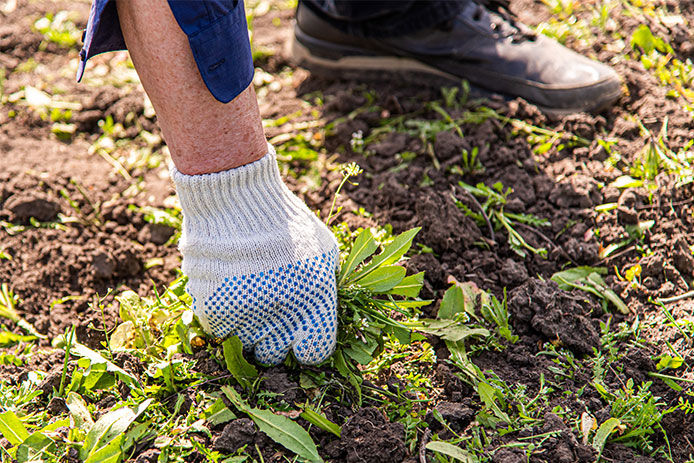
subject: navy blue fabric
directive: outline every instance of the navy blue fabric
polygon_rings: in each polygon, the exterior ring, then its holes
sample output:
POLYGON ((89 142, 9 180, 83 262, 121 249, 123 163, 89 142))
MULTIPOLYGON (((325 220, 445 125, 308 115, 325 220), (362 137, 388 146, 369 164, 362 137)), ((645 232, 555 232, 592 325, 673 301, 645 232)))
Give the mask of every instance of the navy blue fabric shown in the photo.
MULTIPOLYGON (((225 103, 233 99, 251 84, 254 71, 243 2, 239 0, 167 0, 177 22, 188 38, 195 61, 205 84, 216 99, 225 103)), ((76 79, 81 80, 87 60, 95 55, 106 52, 126 49, 118 17, 115 0, 93 0, 91 11, 86 30, 83 37, 83 48, 80 54, 81 60, 76 79)))

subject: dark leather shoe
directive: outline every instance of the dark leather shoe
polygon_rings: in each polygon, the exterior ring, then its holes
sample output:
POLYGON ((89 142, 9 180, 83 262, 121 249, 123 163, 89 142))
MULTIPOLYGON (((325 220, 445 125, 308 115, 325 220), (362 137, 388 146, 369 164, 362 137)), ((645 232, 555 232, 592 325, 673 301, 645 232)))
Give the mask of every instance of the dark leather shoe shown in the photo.
POLYGON ((621 80, 610 67, 578 54, 542 35, 535 35, 524 24, 517 23, 502 11, 492 12, 471 0, 454 19, 436 27, 401 36, 384 38, 362 38, 342 32, 301 3, 297 9, 294 41, 291 49, 298 64, 318 74, 334 78, 342 77, 359 79, 384 76, 384 71, 404 76, 423 73, 440 78, 420 80, 424 84, 459 83, 463 78, 479 88, 513 97, 519 96, 537 105, 549 114, 560 115, 586 111, 599 111, 614 102, 621 95, 621 80))

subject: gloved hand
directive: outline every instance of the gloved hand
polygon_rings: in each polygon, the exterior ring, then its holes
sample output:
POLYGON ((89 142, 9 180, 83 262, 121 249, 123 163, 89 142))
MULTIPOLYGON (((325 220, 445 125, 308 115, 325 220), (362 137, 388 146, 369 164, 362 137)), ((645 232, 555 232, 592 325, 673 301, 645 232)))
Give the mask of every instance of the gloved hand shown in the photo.
POLYGON ((292 348, 298 361, 305 364, 317 364, 329 357, 335 348, 337 323, 336 308, 337 303, 335 274, 338 258, 337 243, 332 233, 281 180, 273 148, 269 145, 269 152, 259 160, 244 166, 213 174, 184 175, 172 167, 172 176, 176 186, 183 213, 183 229, 179 247, 183 257, 182 270, 189 278, 187 290, 193 298, 193 309, 205 330, 217 337, 238 335, 245 349, 254 349, 257 361, 266 364, 279 364, 292 348))

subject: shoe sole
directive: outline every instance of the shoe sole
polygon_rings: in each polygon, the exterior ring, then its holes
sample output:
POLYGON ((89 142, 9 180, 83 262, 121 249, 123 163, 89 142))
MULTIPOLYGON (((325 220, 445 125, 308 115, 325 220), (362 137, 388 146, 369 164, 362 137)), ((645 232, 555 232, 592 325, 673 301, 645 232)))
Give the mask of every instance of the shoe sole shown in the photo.
MULTIPOLYGON (((460 85, 461 81, 467 80, 441 70, 413 58, 382 55, 366 55, 364 50, 343 47, 338 58, 317 56, 296 37, 302 34, 299 28, 295 28, 295 33, 291 42, 291 53, 296 64, 307 69, 317 75, 331 79, 344 79, 380 81, 384 80, 384 73, 404 82, 435 87, 450 85, 460 85)), ((604 101, 596 105, 586 102, 586 105, 566 108, 556 108, 543 106, 533 103, 546 115, 551 118, 559 118, 581 112, 598 112, 610 106, 621 94, 621 87, 605 97, 604 101)), ((471 89, 471 96, 475 98, 497 96, 510 100, 515 97, 481 88, 468 81, 471 89)))

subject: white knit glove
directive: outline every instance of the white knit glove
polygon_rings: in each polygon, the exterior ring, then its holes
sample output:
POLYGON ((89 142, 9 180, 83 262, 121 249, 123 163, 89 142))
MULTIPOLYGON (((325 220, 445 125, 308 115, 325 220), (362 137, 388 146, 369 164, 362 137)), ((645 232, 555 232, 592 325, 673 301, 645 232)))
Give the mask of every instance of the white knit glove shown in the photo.
POLYGON ((272 146, 261 160, 243 166, 214 174, 184 175, 172 167, 172 176, 176 186, 183 213, 183 230, 179 248, 183 256, 182 270, 189 278, 187 290, 193 298, 193 309, 205 330, 217 337, 238 335, 245 349, 254 349, 257 361, 266 364, 276 364, 282 362, 292 347, 299 362, 306 364, 317 364, 328 358, 335 348, 337 323, 335 271, 338 259, 337 243, 332 233, 281 180, 272 146))

